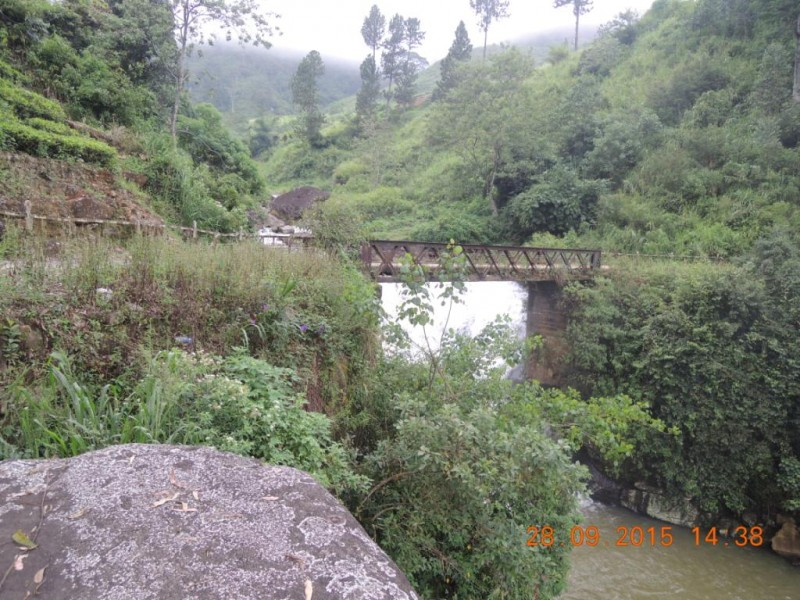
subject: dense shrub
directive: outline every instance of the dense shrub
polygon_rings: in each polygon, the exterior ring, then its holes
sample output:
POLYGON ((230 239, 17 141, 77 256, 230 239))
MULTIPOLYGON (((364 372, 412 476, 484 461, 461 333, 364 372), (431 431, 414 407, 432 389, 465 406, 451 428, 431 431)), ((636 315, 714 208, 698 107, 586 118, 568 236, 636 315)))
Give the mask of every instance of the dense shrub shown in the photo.
POLYGON ((9 402, 19 429, 12 434, 7 427, 0 435, 0 459, 17 455, 27 457, 67 457, 119 443, 176 443, 212 446, 220 450, 256 457, 272 464, 291 466, 309 472, 327 487, 339 493, 361 491, 368 481, 353 472, 349 455, 331 436, 329 419, 320 413, 311 413, 303 409, 304 401, 294 388, 297 376, 291 369, 281 368, 240 353, 223 358, 205 354, 188 354, 178 349, 159 354, 153 359, 145 376, 130 389, 107 385, 99 389, 80 381, 64 354, 53 353, 47 378, 30 388, 14 388, 9 402))
POLYGON ((0 130, 8 147, 37 156, 58 158, 65 157, 78 158, 105 166, 110 166, 115 160, 116 152, 113 148, 101 142, 81 137, 56 134, 31 127, 18 122, 8 121, 0 121, 0 130))
POLYGON ((67 135, 71 136, 76 134, 75 130, 63 123, 59 123, 45 119, 37 118, 29 118, 24 121, 24 124, 37 129, 59 135, 67 135))
POLYGON ((82 54, 74 66, 68 65, 64 68, 61 77, 66 87, 66 99, 72 112, 76 117, 93 119, 105 124, 116 123, 126 125, 132 125, 147 119, 156 113, 154 93, 142 86, 134 86, 126 76, 101 57, 87 51, 82 54))
POLYGON ((572 229, 577 229, 583 223, 592 223, 596 215, 596 204, 603 187, 601 182, 580 179, 574 171, 562 167, 558 167, 544 174, 540 181, 512 199, 506 210, 514 237, 522 239, 535 232, 548 231, 557 234, 563 234, 572 229))
POLYGON ((20 118, 33 117, 39 117, 54 121, 63 121, 67 116, 59 104, 40 95, 17 86, 5 79, 0 79, 0 100, 11 106, 15 114, 20 118))
MULTIPOLYGON (((355 398, 340 419, 365 457, 362 468, 376 483, 365 497, 354 502, 354 513, 409 577, 423 598, 528 598, 553 599, 564 589, 568 555, 566 547, 526 547, 526 529, 533 523, 551 524, 557 536, 566 535, 577 519, 577 491, 581 489, 585 469, 572 460, 572 451, 587 443, 612 462, 632 453, 631 435, 641 427, 663 432, 663 426, 648 419, 643 407, 624 397, 582 400, 577 395, 545 391, 535 383, 516 385, 503 378, 505 361, 520 361, 520 348, 507 321, 499 318, 474 337, 449 332, 443 335, 440 346, 415 359, 389 358, 380 362, 370 393, 355 398)), ((412 322, 425 322, 428 307, 458 297, 458 284, 445 285, 435 291, 410 280, 398 314, 412 322)), ((460 253, 457 246, 447 258, 457 272, 460 253)))
MULTIPOLYGON (((191 107, 190 115, 179 114, 178 125, 178 139, 181 147, 191 155, 194 161, 206 163, 213 170, 224 175, 235 174, 239 179, 234 186, 237 192, 243 194, 254 194, 263 190, 264 184, 245 144, 233 138, 232 134, 223 126, 220 113, 211 104, 199 104, 191 107)), ((231 185, 234 180, 228 177, 227 185, 231 185)))
POLYGON ((722 89, 729 82, 729 77, 720 61, 709 55, 695 55, 691 60, 675 69, 669 80, 651 90, 649 104, 655 111, 663 123, 674 124, 680 120, 684 112, 692 107, 696 101, 703 93, 722 89))
POLYGON ((679 497, 691 497, 712 519, 724 514, 739 517, 749 511, 759 512, 762 518, 774 517, 774 511, 783 503, 797 500, 793 487, 781 487, 777 479, 780 462, 798 457, 796 403, 800 393, 798 386, 796 309, 784 309, 785 298, 795 298, 797 277, 789 272, 797 263, 797 250, 793 243, 774 237, 761 241, 749 267, 745 269, 710 265, 641 267, 636 271, 628 264, 624 277, 598 281, 595 287, 576 286, 569 292, 571 359, 577 379, 587 391, 602 394, 625 393, 650 403, 654 416, 681 430, 681 438, 644 435, 638 455, 626 464, 626 476, 635 481, 644 478, 679 497))
POLYGON ((204 165, 196 165, 187 152, 174 146, 170 137, 164 134, 152 134, 145 139, 145 147, 148 157, 141 168, 148 179, 147 189, 163 204, 165 209, 187 224, 197 221, 200 227, 223 232, 236 230, 245 225, 246 219, 244 212, 240 206, 242 199, 235 189, 233 194, 226 187, 227 181, 221 178, 204 165), (214 197, 214 191, 220 192, 222 199, 227 200, 230 210, 214 197))

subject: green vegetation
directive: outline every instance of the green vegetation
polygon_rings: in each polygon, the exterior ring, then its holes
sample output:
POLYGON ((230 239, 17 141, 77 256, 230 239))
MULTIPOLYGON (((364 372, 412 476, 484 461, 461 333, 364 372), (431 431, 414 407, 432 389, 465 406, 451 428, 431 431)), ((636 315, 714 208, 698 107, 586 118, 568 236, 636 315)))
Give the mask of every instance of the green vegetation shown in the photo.
MULTIPOLYGON (((628 457, 635 449, 634 433, 664 427, 647 416, 644 405, 621 396, 583 401, 575 394, 542 390, 535 382, 519 386, 504 379, 495 359, 521 356, 507 323, 495 323, 474 339, 448 333, 439 350, 418 361, 382 355, 378 340, 378 311, 374 289, 352 266, 318 253, 290 253, 253 244, 209 245, 152 238, 136 239, 121 247, 83 239, 63 240, 57 269, 45 255, 45 241, 23 236, 11 228, 4 239, 3 256, 16 262, 13 270, 0 275, 0 378, 0 456, 69 456, 113 443, 156 442, 204 444, 307 470, 344 499, 366 527, 395 558, 427 599, 448 595, 552 598, 564 585, 568 563, 567 549, 526 549, 526 529, 532 520, 568 526, 578 521, 576 492, 582 490, 585 471, 572 457, 584 443, 612 462, 628 457), (554 430, 563 432, 563 441, 550 438, 554 430)), ((433 301, 457 301, 460 284, 443 287, 434 299, 410 272, 403 318, 426 323, 433 301)), ((450 270, 457 275, 464 258, 455 246, 450 270)))
POLYGON ((17 261, 18 268, 0 277, 2 325, 0 329, 0 420, 1 456, 68 456, 114 443, 151 442, 205 444, 308 470, 339 493, 363 489, 366 480, 355 472, 350 455, 331 436, 330 420, 321 413, 306 412, 304 404, 331 411, 363 383, 371 357, 363 351, 377 345, 374 290, 356 272, 322 256, 269 251, 254 243, 231 246, 211 246, 148 238, 133 240, 123 248, 79 238, 62 244, 59 269, 48 266, 43 240, 20 237, 13 228, 4 236, 3 258, 17 261))
POLYGON ((320 132, 321 127, 325 119, 319 108, 319 95, 317 85, 317 79, 324 74, 324 64, 318 51, 311 51, 301 62, 292 81, 292 87, 293 103, 300 109, 301 114, 295 127, 296 134, 313 147, 321 145, 322 138, 320 132))
POLYGON ((53 123, 38 127, 30 127, 22 123, 0 121, 0 146, 37 156, 61 158, 66 157, 79 158, 105 166, 111 165, 116 155, 116 151, 104 143, 74 135, 65 135, 57 133, 52 133, 48 130, 57 129, 59 124, 53 123))
MULTIPOLYGON (((395 15, 388 23, 375 5, 361 30, 371 54, 361 65, 361 91, 324 116, 321 105, 357 90, 359 73, 323 78, 319 54, 275 66, 285 77, 268 88, 244 72, 253 55, 226 47, 189 62, 191 43, 203 41, 201 30, 172 33, 181 15, 231 24, 231 2, 153 3, 148 0, 7 0, 0 4, 0 149, 96 163, 136 177, 165 218, 224 232, 244 228, 269 189, 314 184, 331 191, 330 199, 305 216, 317 234, 318 248, 297 254, 248 242, 229 246, 184 243, 174 239, 62 240, 54 246, 7 225, 0 232, 0 257, 14 264, 0 273, 0 457, 67 456, 109 444, 133 441, 205 444, 308 470, 334 490, 409 576, 423 598, 553 598, 563 588, 568 567, 567 548, 526 548, 526 527, 536 522, 566 529, 579 519, 575 498, 587 475, 575 456, 587 458, 624 483, 645 482, 697 505, 706 521, 752 515, 769 526, 781 512, 800 516, 800 434, 798 348, 800 277, 800 105, 792 95, 797 9, 795 0, 657 0, 647 15, 620 14, 580 53, 555 44, 544 65, 521 50, 503 49, 473 60, 463 25, 444 63, 416 77, 423 60, 416 53, 424 35, 419 20, 395 15), (382 351, 376 292, 352 263, 359 241, 370 237, 603 248, 609 269, 592 282, 567 287, 570 390, 544 390, 534 381, 515 386, 503 379, 495 359, 524 356, 500 321, 472 339, 450 332, 420 359, 382 351), (189 67, 220 72, 192 90, 212 103, 191 104, 185 90, 189 67), (304 126, 293 132, 288 97, 295 72, 296 104, 306 111, 304 126), (691 257, 695 262, 624 260, 613 254, 691 257), (247 145, 226 127, 248 134, 247 145)), ((458 300, 458 282, 432 296, 409 269, 400 317, 425 325, 433 304, 458 300)), ((485 35, 508 3, 472 1, 485 35)), ((256 42, 269 28, 249 0, 237 4, 257 21, 256 42)), ((591 2, 555 1, 572 7, 576 28, 591 2)), ((448 264, 457 279, 463 256, 453 243, 448 264)), ((401 338, 395 326, 386 327, 385 340, 401 338)))
POLYGON ((798 351, 796 298, 800 289, 796 270, 800 253, 796 240, 780 231, 758 242, 747 262, 740 266, 676 265, 626 265, 611 279, 599 279, 595 287, 572 287, 568 297, 573 319, 569 332, 573 375, 587 393, 602 394, 624 393, 648 403, 654 415, 682 432, 679 438, 656 435, 641 440, 639 453, 623 469, 628 477, 646 479, 678 497, 691 497, 707 515, 758 513, 776 509, 791 510, 799 501, 796 479, 788 476, 797 461, 800 438, 798 351))
MULTIPOLYGON (((218 43, 213 46, 204 48, 202 57, 192 57, 188 64, 193 77, 189 84, 189 92, 193 101, 212 103, 223 115, 224 121, 236 134, 245 135, 249 121, 255 118, 274 118, 281 115, 289 115, 293 113, 291 81, 305 53, 274 47, 267 51, 237 47, 231 44, 218 43)), ((359 85, 358 64, 322 55, 326 68, 324 74, 318 79, 319 99, 320 106, 324 107, 356 93, 359 85)))
MULTIPOLYGON (((610 261, 612 273, 595 284, 570 291, 572 383, 587 395, 627 394, 652 406, 652 414, 680 433, 678 437, 655 431, 638 436, 640 452, 622 462, 619 477, 628 482, 646 481, 679 498, 693 498, 708 521, 754 513, 768 523, 781 511, 797 510, 799 444, 795 363, 797 322, 787 302, 797 301, 790 268, 800 232, 797 192, 800 187, 800 105, 792 98, 797 4, 784 0, 732 3, 704 0, 695 3, 659 0, 646 16, 625 12, 600 29, 597 40, 578 53, 555 47, 546 67, 513 49, 451 68, 457 82, 420 107, 378 108, 352 129, 350 145, 339 134, 335 148, 304 157, 303 168, 284 168, 297 143, 289 140, 269 157, 266 172, 289 185, 309 179, 332 190, 326 209, 361 220, 367 237, 470 242, 508 242, 567 247, 600 247, 608 254, 680 256, 702 259, 690 268, 610 261), (783 272, 780 286, 769 268, 783 272)), ((558 2, 572 7, 577 21, 589 3, 558 2)))
POLYGON ((150 362, 148 370, 130 392, 119 385, 107 384, 98 390, 81 383, 71 369, 67 357, 57 351, 52 354, 47 377, 34 387, 12 387, 8 402, 15 412, 8 420, 18 422, 19 432, 6 440, 1 439, 3 454, 15 455, 17 446, 26 455, 68 457, 113 444, 130 443, 175 443, 213 446, 221 450, 252 456, 273 464, 291 465, 311 473, 325 485, 340 493, 364 488, 367 480, 353 472, 345 448, 331 439, 329 420, 321 414, 303 410, 304 399, 291 386, 297 376, 295 372, 240 353, 223 358, 202 354, 188 354, 180 349, 161 352, 150 362))
MULTIPOLYGON (((568 53, 539 69, 524 53, 511 50, 457 68, 459 83, 437 100, 419 108, 378 110, 368 128, 359 127, 349 144, 338 138, 340 168, 313 169, 314 158, 305 158, 309 170, 289 170, 282 164, 295 154, 276 151, 268 161, 266 172, 282 186, 312 181, 331 189, 333 202, 359 206, 365 189, 393 188, 382 214, 365 207, 364 220, 372 235, 399 238, 430 231, 428 224, 464 221, 472 225, 453 228, 461 242, 525 242, 547 233, 557 234, 566 245, 593 246, 624 253, 673 254, 732 258, 746 252, 775 225, 787 224, 795 231, 800 223, 793 194, 800 183, 797 155, 800 109, 792 100, 795 8, 791 2, 763 0, 723 11, 714 0, 692 3, 661 1, 642 19, 627 11, 601 29, 601 37, 578 53, 568 53), (339 171, 360 164, 359 177, 337 178, 339 171), (555 219, 537 211, 542 205, 555 219)), ((427 72, 433 87, 440 74, 437 64, 427 72)))
POLYGON ((482 57, 485 61, 487 54, 488 30, 492 22, 496 21, 497 19, 509 17, 508 8, 509 4, 508 0, 470 0, 470 6, 473 10, 478 18, 478 23, 481 29, 484 33, 484 40, 482 57))
MULTIPOLYGON (((522 542, 531 523, 551 523, 566 530, 577 522, 577 492, 582 489, 586 470, 571 458, 581 445, 588 445, 612 463, 630 455, 634 448, 631 433, 644 430, 663 431, 662 423, 649 419, 644 406, 622 396, 584 401, 575 394, 544 390, 533 381, 518 386, 503 378, 504 368, 496 359, 519 360, 522 350, 506 321, 499 319, 473 338, 451 332, 444 335, 437 350, 428 349, 421 358, 407 359, 399 351, 379 362, 378 385, 369 394, 354 400, 340 420, 365 458, 362 467, 376 483, 354 508, 357 517, 408 574, 424 598, 461 597, 553 598, 564 588, 568 556, 566 548, 529 550, 522 542), (547 432, 560 431, 559 440, 547 432)), ((428 325, 433 304, 458 302, 461 287, 457 281, 433 291, 421 285, 410 270, 398 317, 411 323, 428 325)), ((446 269, 456 278, 464 262, 457 245, 448 260, 446 269)), ((400 338, 391 337, 400 349, 408 345, 399 330, 391 328, 400 338)))
POLYGON ((59 103, 47 99, 38 94, 34 93, 22 88, 16 87, 10 80, 0 79, 0 99, 6 107, 6 111, 10 110, 20 118, 33 117, 39 117, 53 121, 62 121, 66 116, 59 103))
POLYGON ((448 91, 454 87, 458 81, 459 64, 469 60, 472 54, 472 46, 463 21, 460 21, 455 33, 455 38, 446 56, 440 63, 441 76, 433 95, 433 99, 438 99, 446 95, 448 91))
MULTIPOLYGON (((8 0, 0 10, 0 148, 45 157, 78 159, 145 176, 147 191, 167 218, 222 231, 236 230, 248 225, 246 211, 255 207, 266 188, 246 145, 234 138, 222 124, 221 116, 211 105, 190 105, 182 92, 184 81, 173 77, 184 67, 182 61, 191 49, 191 34, 179 49, 172 34, 174 16, 168 6, 136 0, 88 3, 78 0, 57 3, 8 0), (164 141, 164 123, 171 117, 176 140, 164 141), (79 130, 67 127, 67 118, 90 125, 79 130), (93 139, 83 132, 94 130, 93 139), (112 128, 113 135, 102 130, 112 128)), ((218 16, 217 5, 197 18, 218 16)))

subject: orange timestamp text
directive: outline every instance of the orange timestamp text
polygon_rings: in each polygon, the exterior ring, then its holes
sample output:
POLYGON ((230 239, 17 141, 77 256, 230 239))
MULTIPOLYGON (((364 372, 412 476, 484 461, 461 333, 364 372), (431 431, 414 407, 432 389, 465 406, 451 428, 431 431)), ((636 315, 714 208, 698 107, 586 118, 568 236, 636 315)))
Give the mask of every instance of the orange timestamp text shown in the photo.
MULTIPOLYGON (((558 539, 553 527, 545 525, 541 527, 531 525, 527 529, 528 536, 527 543, 528 547, 546 547, 583 546, 594 547, 601 544, 610 545, 609 540, 604 540, 598 527, 593 525, 572 527, 565 539, 558 539)), ((668 526, 657 527, 621 526, 616 529, 617 535, 613 545, 618 546, 626 546, 639 547, 647 545, 667 547, 673 545, 672 527, 668 526)))
MULTIPOLYGON (((582 546, 595 547, 599 545, 610 546, 611 542, 604 538, 597 526, 575 526, 571 528, 568 535, 559 536, 552 526, 531 526, 527 528, 527 546, 545 548, 573 546, 582 546)), ((633 526, 621 526, 616 528, 616 537, 612 538, 614 546, 623 547, 670 547, 674 541, 672 526, 649 527, 633 526)), ((749 546, 757 547, 763 545, 763 529, 757 526, 747 528, 742 526, 734 529, 731 539, 732 545, 740 547, 749 546)), ((712 527, 704 531, 695 526, 692 530, 695 545, 729 545, 727 541, 720 540, 717 529, 712 527)))

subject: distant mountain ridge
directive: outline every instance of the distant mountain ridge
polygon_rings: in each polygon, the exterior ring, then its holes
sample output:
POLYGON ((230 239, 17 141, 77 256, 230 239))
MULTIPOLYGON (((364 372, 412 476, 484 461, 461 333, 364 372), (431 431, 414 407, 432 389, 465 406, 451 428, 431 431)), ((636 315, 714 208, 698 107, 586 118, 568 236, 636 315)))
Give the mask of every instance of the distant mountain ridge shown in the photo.
MULTIPOLYGON (((203 49, 202 56, 193 56, 190 63, 191 79, 190 94, 193 102, 209 102, 225 115, 229 122, 237 123, 265 115, 284 115, 293 113, 291 90, 291 81, 301 60, 306 53, 294 50, 280 49, 242 48, 234 45, 219 44, 203 49)), ((356 93, 360 85, 359 64, 336 58, 327 58, 323 53, 322 58, 325 65, 325 73, 319 80, 320 101, 323 106, 356 93)))
MULTIPOLYGON (((301 50, 245 48, 230 44, 218 44, 203 49, 202 56, 193 56, 190 64, 191 78, 190 94, 193 102, 209 102, 217 108, 235 128, 250 119, 266 115, 288 115, 294 113, 291 96, 291 81, 300 62, 306 53, 301 50)), ((333 104, 332 111, 353 110, 354 96, 361 85, 358 62, 326 57, 323 52, 322 56, 326 73, 319 79, 320 102, 323 107, 333 104)), ((571 39, 572 31, 569 26, 527 35, 508 43, 488 45, 487 56, 500 52, 509 45, 530 50, 537 63, 541 64, 547 57, 549 49, 571 39)), ((431 93, 440 75, 438 59, 419 75, 418 90, 423 95, 431 93)), ((582 32, 582 42, 587 43, 595 37, 596 30, 588 28, 582 32)), ((479 60, 482 48, 476 45, 472 57, 479 60)))

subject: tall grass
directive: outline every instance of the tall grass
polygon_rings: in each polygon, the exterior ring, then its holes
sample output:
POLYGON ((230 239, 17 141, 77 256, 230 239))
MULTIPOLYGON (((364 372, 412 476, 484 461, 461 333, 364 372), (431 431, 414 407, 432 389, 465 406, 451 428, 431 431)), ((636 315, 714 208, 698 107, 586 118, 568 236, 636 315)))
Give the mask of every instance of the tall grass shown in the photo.
POLYGON ((94 389, 80 382, 68 359, 63 353, 56 352, 52 355, 47 376, 32 387, 22 386, 19 381, 9 390, 11 415, 6 415, 7 420, 18 425, 16 432, 5 431, 4 449, 7 454, 28 456, 67 457, 114 444, 126 443, 178 442, 176 434, 184 427, 169 424, 168 413, 174 413, 172 403, 162 392, 163 382, 148 378, 137 392, 120 399, 120 390, 109 384, 94 389))
POLYGON ((245 355, 241 350, 225 358, 200 353, 193 355, 180 350, 169 350, 150 358, 147 374, 127 387, 114 384, 95 386, 83 383, 66 356, 58 352, 52 353, 47 376, 28 388, 17 382, 12 391, 11 414, 5 415, 9 425, 0 430, 0 459, 15 457, 69 457, 114 444, 135 443, 175 443, 213 446, 220 449, 256 457, 275 464, 291 465, 311 472, 324 484, 341 490, 362 488, 366 481, 353 473, 348 453, 331 436, 330 421, 323 415, 304 411, 302 397, 293 388, 296 372, 245 355))
POLYGON ((16 436, 9 428, 23 427, 21 446, 36 454, 75 454, 108 443, 197 440, 196 433, 177 412, 185 409, 164 399, 181 395, 175 390, 187 382, 166 370, 157 377, 150 377, 154 356, 178 346, 188 351, 225 356, 241 345, 253 356, 297 373, 294 388, 310 397, 317 411, 344 401, 369 373, 370 353, 377 351, 377 300, 373 287, 355 268, 316 250, 290 252, 249 241, 231 244, 190 242, 168 237, 139 237, 124 241, 88 236, 48 240, 20 234, 7 245, 8 266, 0 271, 0 348, 11 349, 4 356, 0 349, 0 438, 16 436), (14 344, 6 343, 10 332, 14 332, 14 344))

